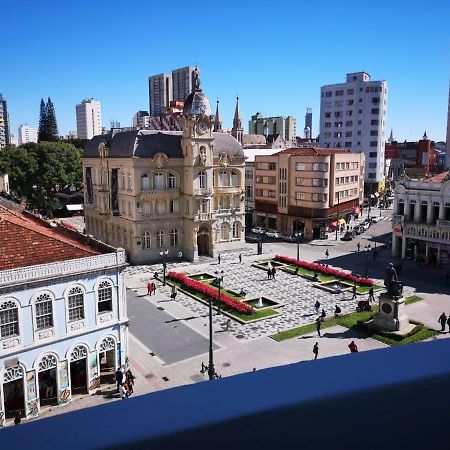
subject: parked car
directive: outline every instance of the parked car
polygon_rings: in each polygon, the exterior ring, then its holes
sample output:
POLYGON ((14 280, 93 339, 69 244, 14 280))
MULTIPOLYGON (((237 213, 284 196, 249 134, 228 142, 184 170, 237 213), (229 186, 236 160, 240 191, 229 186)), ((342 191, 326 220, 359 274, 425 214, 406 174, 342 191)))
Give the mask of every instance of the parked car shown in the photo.
POLYGON ((360 225, 364 228, 365 232, 370 226, 370 223, 367 221, 364 222, 360 225))
POLYGON ((376 223, 382 220, 382 217, 380 216, 371 216, 370 219, 372 223, 376 223))
POLYGON ((353 230, 351 231, 347 231, 341 239, 341 240, 346 241, 350 241, 355 238, 356 234, 353 230))
POLYGON ((256 234, 266 234, 266 230, 264 228, 260 227, 254 227, 256 228, 252 228, 251 231, 256 234))
POLYGON ((282 234, 276 231, 267 231, 266 234, 267 237, 277 238, 277 239, 281 238, 282 234))
POLYGON ((363 226, 357 225, 359 226, 355 226, 353 230, 357 236, 358 235, 363 234, 365 230, 363 226))
POLYGON ((297 238, 295 236, 291 235, 282 234, 280 238, 285 241, 288 242, 296 242, 297 238))

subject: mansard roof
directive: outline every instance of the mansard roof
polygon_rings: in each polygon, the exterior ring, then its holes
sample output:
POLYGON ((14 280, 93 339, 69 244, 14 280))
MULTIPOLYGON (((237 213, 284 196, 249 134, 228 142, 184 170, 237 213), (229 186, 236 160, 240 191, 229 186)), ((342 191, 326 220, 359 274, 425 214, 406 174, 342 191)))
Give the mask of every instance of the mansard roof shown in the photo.
MULTIPOLYGON (((95 158, 99 157, 99 152, 98 148, 101 142, 107 144, 109 158, 128 158, 132 157, 145 158, 152 158, 158 153, 164 153, 170 158, 183 158, 181 143, 182 131, 135 130, 130 131, 112 132, 108 134, 96 136, 87 143, 84 149, 83 157, 88 158, 95 158)), ((219 132, 213 132, 214 142, 214 155, 217 156, 226 152, 229 156, 245 157, 240 143, 234 137, 227 133, 219 132)))

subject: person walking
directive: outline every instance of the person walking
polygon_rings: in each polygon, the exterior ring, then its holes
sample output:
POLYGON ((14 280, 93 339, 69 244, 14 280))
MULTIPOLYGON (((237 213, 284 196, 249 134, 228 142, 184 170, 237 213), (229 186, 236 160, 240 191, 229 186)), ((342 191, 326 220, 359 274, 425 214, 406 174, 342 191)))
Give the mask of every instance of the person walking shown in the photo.
POLYGON ((267 279, 270 280, 272 276, 272 270, 273 269, 269 268, 267 270, 267 279))
POLYGON ((321 315, 321 319, 324 319, 326 317, 326 313, 324 309, 322 309, 321 315))
POLYGON ((239 263, 242 263, 242 255, 240 252, 239 257, 239 263))
POLYGON ((117 393, 121 392, 120 390, 124 380, 124 374, 120 365, 115 373, 115 378, 117 386, 117 393))
POLYGON ((358 348, 355 342, 353 341, 348 345, 348 349, 349 348, 351 353, 355 353, 358 352, 358 348))
POLYGON ((374 290, 372 285, 369 290, 369 295, 368 299, 369 303, 373 301, 375 301, 374 294, 374 290))
POLYGON ((357 244, 357 249, 358 253, 360 251, 360 247, 361 245, 359 241, 357 244))
POLYGON ((21 415, 22 417, 21 411, 17 411, 15 415, 14 422, 15 425, 20 425, 21 423, 21 415))
POLYGON ((329 255, 329 251, 327 247, 325 254, 325 255, 328 260, 329 255))
POLYGON ((441 325, 441 332, 445 332, 445 327, 447 323, 447 317, 445 313, 443 312, 439 318, 438 321, 441 325))
POLYGON ((182 251, 179 251, 178 254, 178 262, 180 263, 182 262, 182 258, 183 254, 182 251))
POLYGON ((313 353, 315 356, 314 355, 314 359, 315 361, 318 357, 319 349, 318 342, 316 342, 313 347, 313 353))
POLYGON ((320 302, 317 300, 315 303, 314 307, 315 307, 316 314, 319 314, 320 302))
POLYGON ((153 281, 152 283, 152 290, 154 295, 156 295, 156 285, 153 281))
POLYGON ((275 279, 276 272, 276 268, 274 266, 272 269, 272 279, 275 279))
POLYGON ((131 369, 127 368, 129 369, 125 372, 125 377, 127 386, 128 388, 129 394, 128 396, 132 394, 134 391, 134 387, 133 389, 135 377, 131 370, 131 369))
POLYGON ((153 283, 149 282, 147 285, 147 295, 151 295, 153 290, 153 283))
POLYGON ((316 319, 316 329, 319 337, 321 337, 321 331, 320 333, 321 327, 321 323, 322 321, 320 317, 316 319))
POLYGON ((177 292, 177 287, 174 283, 172 286, 171 298, 174 300, 176 300, 177 292))
POLYGON ((450 331, 450 316, 449 314, 447 321, 447 322, 449 329, 449 333, 450 331))
POLYGON ((218 257, 218 264, 221 264, 221 256, 219 252, 218 257))
POLYGON ((351 300, 353 300, 357 298, 357 291, 356 284, 355 282, 352 288, 352 295, 353 293, 351 300))
POLYGON ((335 305, 335 307, 334 314, 336 318, 340 316, 338 315, 340 315, 342 311, 340 307, 337 305, 335 305))

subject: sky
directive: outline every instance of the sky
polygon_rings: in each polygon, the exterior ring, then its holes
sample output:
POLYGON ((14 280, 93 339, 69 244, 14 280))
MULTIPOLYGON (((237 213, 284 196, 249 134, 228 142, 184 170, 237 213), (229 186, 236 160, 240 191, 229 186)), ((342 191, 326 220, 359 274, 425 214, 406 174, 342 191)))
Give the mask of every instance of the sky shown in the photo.
POLYGON ((313 108, 313 135, 319 133, 320 86, 345 81, 346 72, 367 71, 374 80, 387 80, 389 89, 386 134, 393 128, 397 140, 418 140, 426 129, 429 139, 445 141, 449 89, 450 61, 450 9, 446 0, 381 0, 377 2, 312 0, 230 0, 214 1, 150 0, 139 2, 92 0, 0 0, 2 23, 2 44, 0 70, 0 92, 7 99, 12 130, 16 135, 19 124, 38 125, 40 98, 52 97, 61 135, 76 129, 75 105, 85 98, 95 98, 101 102, 103 126, 108 128, 111 120, 119 121, 122 126, 131 126, 132 116, 139 110, 148 110, 148 76, 191 65, 199 65, 202 87, 215 111, 215 101, 220 99, 223 127, 231 127, 237 94, 240 98, 241 113, 246 133, 251 115, 261 111, 265 116, 292 115, 297 118, 297 135, 302 134, 306 107, 313 108))

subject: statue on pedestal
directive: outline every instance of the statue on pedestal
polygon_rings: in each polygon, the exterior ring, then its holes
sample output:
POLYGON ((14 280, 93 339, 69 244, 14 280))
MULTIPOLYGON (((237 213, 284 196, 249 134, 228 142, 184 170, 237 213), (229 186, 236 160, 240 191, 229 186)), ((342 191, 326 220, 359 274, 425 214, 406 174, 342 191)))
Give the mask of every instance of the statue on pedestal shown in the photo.
POLYGON ((397 272, 392 262, 386 268, 385 273, 384 284, 387 290, 387 294, 391 297, 402 297, 403 283, 398 280, 397 272))

